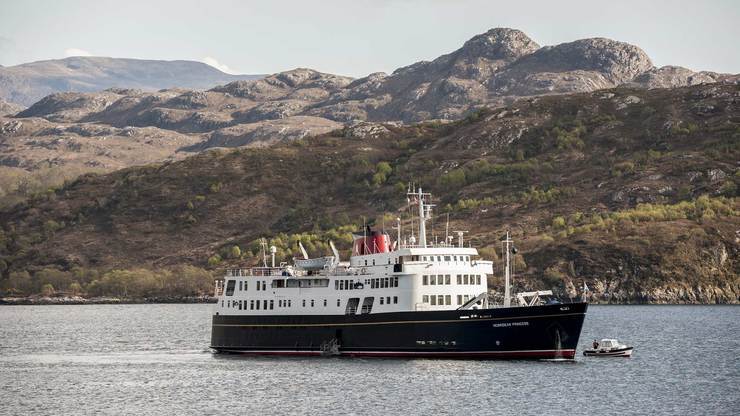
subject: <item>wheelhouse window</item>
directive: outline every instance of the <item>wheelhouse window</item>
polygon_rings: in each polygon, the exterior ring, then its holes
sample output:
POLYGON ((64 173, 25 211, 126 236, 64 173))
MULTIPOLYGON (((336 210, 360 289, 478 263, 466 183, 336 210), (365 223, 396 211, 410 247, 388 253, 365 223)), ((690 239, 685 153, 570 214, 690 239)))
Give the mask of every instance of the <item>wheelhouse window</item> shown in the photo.
POLYGON ((272 310, 274 309, 274 300, 270 300, 269 303, 269 309, 272 310))
POLYGON ((459 295, 458 293, 457 298, 457 305, 462 305, 462 295, 459 295))
POLYGON ((445 285, 450 285, 451 283, 451 275, 445 275, 445 285))
POLYGON ((226 292, 226 296, 233 296, 234 291, 235 289, 236 281, 234 280, 229 280, 227 281, 226 292))
POLYGON ((423 282, 422 284, 424 285, 428 285, 429 281, 428 277, 430 276, 427 275, 423 275, 423 282))
POLYGON ((451 299, 451 295, 445 295, 445 304, 447 305, 451 305, 452 303, 451 299))
POLYGON ((239 281, 239 291, 242 291, 243 282, 241 281, 239 281))
POLYGON ((423 295, 422 300, 423 303, 429 303, 429 295, 423 295))
POLYGON ((395 296, 393 298, 393 303, 396 304, 398 303, 398 298, 399 297, 395 296))
POLYGON ((430 298, 430 303, 431 305, 435 305, 436 307, 437 297, 435 295, 431 295, 430 298))
POLYGON ((456 277, 457 279, 457 283, 458 285, 462 284, 462 275, 458 274, 456 277))
POLYGON ((481 275, 476 275, 476 284, 479 285, 481 284, 481 275))

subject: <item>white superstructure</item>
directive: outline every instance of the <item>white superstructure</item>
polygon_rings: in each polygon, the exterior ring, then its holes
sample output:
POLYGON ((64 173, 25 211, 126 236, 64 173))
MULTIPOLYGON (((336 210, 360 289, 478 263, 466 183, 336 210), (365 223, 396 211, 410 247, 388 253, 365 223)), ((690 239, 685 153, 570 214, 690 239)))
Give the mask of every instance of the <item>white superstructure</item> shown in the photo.
POLYGON ((362 235, 356 235, 352 255, 349 262, 341 262, 336 251, 333 258, 307 259, 297 260, 294 265, 228 270, 224 280, 217 282, 216 293, 218 300, 215 312, 221 315, 337 315, 432 310, 451 310, 463 308, 487 308, 487 277, 493 274, 492 262, 479 259, 476 248, 464 246, 461 231, 456 245, 451 238, 439 244, 427 242, 425 222, 431 215, 431 205, 425 202, 430 197, 420 189, 409 194, 413 203, 418 204, 419 213, 418 244, 413 236, 406 241, 402 239, 399 222, 397 239, 391 245, 389 235, 368 230, 362 235))

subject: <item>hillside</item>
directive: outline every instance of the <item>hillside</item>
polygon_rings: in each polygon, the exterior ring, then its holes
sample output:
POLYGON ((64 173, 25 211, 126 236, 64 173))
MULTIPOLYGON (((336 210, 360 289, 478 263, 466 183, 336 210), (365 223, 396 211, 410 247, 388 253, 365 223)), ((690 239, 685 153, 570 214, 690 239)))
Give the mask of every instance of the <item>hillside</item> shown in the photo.
MULTIPOLYGON (((403 194, 409 182, 420 184, 439 198, 430 238, 443 238, 445 215, 450 214, 451 229, 471 230, 468 239, 494 259, 500 235, 510 228, 521 251, 516 258, 516 289, 549 287, 571 298, 584 280, 594 290, 592 299, 607 302, 700 302, 737 303, 740 299, 740 205, 737 198, 740 179, 740 85, 719 84, 656 90, 625 88, 520 100, 507 107, 477 111, 457 123, 387 124, 360 124, 314 138, 303 138, 269 147, 207 152, 179 161, 125 169, 102 175, 88 175, 13 208, 0 211, 0 267, 3 287, 37 290, 53 275, 58 288, 76 280, 84 287, 104 284, 95 277, 112 269, 163 268, 191 265, 217 270, 230 265, 255 263, 258 252, 256 238, 271 236, 281 258, 289 259, 299 238, 313 254, 324 253, 329 238, 347 250, 349 234, 365 217, 378 227, 405 213, 403 194)), ((500 288, 498 276, 490 283, 500 288)))
POLYGON ((260 75, 230 75, 201 62, 180 60, 172 61, 132 59, 101 57, 70 57, 62 59, 40 61, 7 67, 0 67, 0 98, 11 103, 29 106, 45 96, 61 92, 95 92, 110 88, 131 88, 155 91, 161 89, 177 87, 192 89, 206 89, 217 85, 239 80, 257 79, 260 75))

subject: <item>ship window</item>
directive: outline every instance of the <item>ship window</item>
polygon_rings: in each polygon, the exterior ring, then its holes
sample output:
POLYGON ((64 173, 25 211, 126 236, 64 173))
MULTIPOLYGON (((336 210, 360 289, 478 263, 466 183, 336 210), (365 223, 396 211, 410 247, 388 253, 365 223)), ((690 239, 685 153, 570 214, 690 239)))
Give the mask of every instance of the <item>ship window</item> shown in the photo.
POLYGON ((430 285, 436 285, 436 275, 431 275, 430 278, 430 285))
POLYGON ((463 277, 463 283, 467 285, 468 283, 469 285, 469 275, 465 274, 463 277))
POLYGON ((452 259, 451 258, 450 256, 444 256, 444 260, 448 262, 452 259))
POLYGON ((372 261, 372 262, 373 267, 376 263, 374 258, 372 261))
POLYGON ((254 300, 250 300, 250 310, 254 310, 254 300))
POLYGON ((327 305, 327 301, 325 298, 323 301, 323 306, 326 307, 327 305))
POLYGON ((347 304, 345 311, 345 315, 354 315, 356 312, 358 308, 359 302, 359 298, 349 298, 347 304))
POLYGON ((363 302, 361 310, 361 314, 367 314, 371 313, 373 304, 374 302, 374 297, 364 297, 363 302))
POLYGON ((445 275, 445 283, 446 285, 450 285, 451 283, 451 275, 445 275))
POLYGON ((311 307, 314 307, 314 301, 312 298, 311 303, 311 307))
POLYGON ((354 280, 350 280, 348 289, 352 290, 353 288, 354 290, 354 280))
POLYGON ((454 261, 457 262, 458 260, 457 256, 453 256, 454 261))
POLYGON ((302 301, 302 307, 306 307, 306 301, 304 298, 302 301))
POLYGON ((282 307, 282 300, 278 300, 278 308, 282 307))
POLYGON ((283 279, 276 279, 278 280, 273 280, 272 285, 273 288, 284 288, 285 286, 285 280, 283 279))
POLYGON ((242 287, 243 283, 242 281, 239 281, 239 291, 242 291, 242 287))
POLYGON ((457 285, 462 284, 462 275, 459 274, 455 277, 457 277, 457 285))
POLYGON ((394 287, 398 287, 398 277, 394 277, 393 279, 393 283, 394 287))
POLYGON ((389 304, 391 303, 391 297, 389 296, 387 297, 386 298, 386 303, 389 304))
POLYGON ((272 310, 274 309, 274 300, 270 300, 269 305, 269 309, 272 310))
POLYGON ((445 295, 445 304, 447 305, 451 305, 452 303, 451 299, 451 295, 445 295))
POLYGON ((265 300, 263 302, 263 309, 265 309, 266 311, 267 307, 267 302, 269 301, 265 300))
POLYGON ((386 288, 389 287, 390 287, 390 279, 388 278, 384 278, 384 284, 386 288))
POLYGON ((224 306, 224 302, 222 299, 221 304, 222 309, 224 306))
POLYGON ((256 310, 260 310, 260 302, 258 299, 256 302, 256 310))
POLYGON ((440 305, 444 305, 444 295, 438 295, 438 304, 440 305))
POLYGON ((429 303, 429 296, 427 295, 423 295, 423 299, 422 302, 425 303, 429 303))
POLYGON ((380 304, 383 305, 384 303, 384 297, 380 297, 380 304))
POLYGON ((395 296, 393 298, 393 303, 396 304, 398 303, 398 298, 399 297, 395 296))
POLYGON ((457 305, 462 305, 462 295, 459 295, 458 293, 457 298, 457 305))
POLYGON ((341 300, 339 299, 337 299, 337 307, 340 307, 341 305, 341 300))
POLYGON ((292 303, 292 301, 290 300, 288 300, 288 307, 291 307, 292 303))
POLYGON ((437 256, 437 261, 440 262, 442 261, 442 256, 437 256))
POLYGON ((469 299, 469 295, 464 295, 463 300, 466 304, 469 299))
POLYGON ((476 275, 476 284, 479 285, 481 284, 481 275, 476 275))
POLYGON ((433 295, 432 294, 430 298, 431 304, 432 305, 436 305, 437 297, 433 295))
POLYGON ((423 275, 423 285, 428 285, 428 275, 423 275))
POLYGON ((236 281, 234 280, 228 280, 227 283, 226 292, 226 296, 232 296, 234 292, 235 288, 235 285, 236 281))
POLYGON ((364 265, 367 266, 368 265, 367 260, 364 260, 364 265))
POLYGON ((339 288, 340 290, 344 290, 344 280, 341 280, 339 284, 339 288))
POLYGON ((339 280, 335 280, 335 290, 339 290, 339 280))

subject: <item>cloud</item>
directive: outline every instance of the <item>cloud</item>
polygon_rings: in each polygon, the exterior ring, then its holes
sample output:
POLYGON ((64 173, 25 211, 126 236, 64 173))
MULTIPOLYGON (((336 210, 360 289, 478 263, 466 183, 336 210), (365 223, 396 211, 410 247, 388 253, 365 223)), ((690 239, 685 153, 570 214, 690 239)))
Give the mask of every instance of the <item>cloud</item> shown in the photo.
POLYGON ((235 71, 224 64, 219 62, 219 61, 212 57, 203 57, 202 62, 215 68, 223 72, 230 74, 236 74, 236 72, 235 71))
POLYGON ((92 56, 92 53, 89 52, 85 50, 76 48, 69 48, 64 50, 65 57, 80 56, 92 56))

